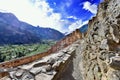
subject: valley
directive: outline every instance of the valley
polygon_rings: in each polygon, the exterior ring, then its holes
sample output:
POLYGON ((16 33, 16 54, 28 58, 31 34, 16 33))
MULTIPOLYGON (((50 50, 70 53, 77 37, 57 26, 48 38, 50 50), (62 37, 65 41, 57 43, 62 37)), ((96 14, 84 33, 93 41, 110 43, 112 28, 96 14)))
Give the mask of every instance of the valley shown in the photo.
POLYGON ((21 58, 22 57, 29 56, 44 52, 48 50, 51 46, 55 44, 55 41, 49 41, 51 40, 47 41, 44 41, 40 43, 32 44, 28 44, 14 45, 8 45, 0 46, 0 62, 8 61, 14 59, 21 58))

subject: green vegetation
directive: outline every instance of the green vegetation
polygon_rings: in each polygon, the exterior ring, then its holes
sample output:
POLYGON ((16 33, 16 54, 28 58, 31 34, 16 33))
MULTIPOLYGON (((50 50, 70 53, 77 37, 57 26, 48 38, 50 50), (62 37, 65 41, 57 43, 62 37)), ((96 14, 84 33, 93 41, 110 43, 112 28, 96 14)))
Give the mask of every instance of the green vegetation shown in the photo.
POLYGON ((8 45, 0 46, 0 62, 8 61, 9 60, 19 58, 25 56, 29 56, 43 52, 47 50, 53 45, 56 43, 52 41, 43 41, 45 42, 35 44, 31 44, 17 45, 8 45))

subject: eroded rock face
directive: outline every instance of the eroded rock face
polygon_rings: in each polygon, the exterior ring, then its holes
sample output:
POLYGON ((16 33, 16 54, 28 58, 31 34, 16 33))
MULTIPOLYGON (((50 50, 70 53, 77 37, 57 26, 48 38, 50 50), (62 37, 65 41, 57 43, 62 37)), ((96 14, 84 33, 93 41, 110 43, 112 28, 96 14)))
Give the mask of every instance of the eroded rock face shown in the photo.
POLYGON ((89 30, 86 36, 83 41, 85 42, 80 45, 85 45, 85 47, 83 47, 84 51, 79 51, 82 49, 78 49, 78 50, 80 54, 82 59, 83 60, 78 63, 83 67, 80 67, 81 71, 82 69, 82 74, 83 80, 120 80, 120 0, 105 0, 104 2, 99 5, 99 7, 98 12, 96 17, 92 19, 89 23, 89 30))

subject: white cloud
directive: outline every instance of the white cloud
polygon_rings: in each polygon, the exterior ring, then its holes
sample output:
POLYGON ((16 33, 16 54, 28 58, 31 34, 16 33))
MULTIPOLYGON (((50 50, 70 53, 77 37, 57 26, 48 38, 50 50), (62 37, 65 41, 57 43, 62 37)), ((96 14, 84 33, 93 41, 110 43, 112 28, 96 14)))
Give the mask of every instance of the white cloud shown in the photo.
POLYGON ((69 16, 66 18, 70 19, 69 18, 75 19, 76 21, 77 17, 73 16, 69 16))
MULTIPOLYGON (((0 11, 5 12, 9 12, 13 13, 22 21, 24 21, 33 25, 36 26, 38 25, 42 27, 48 27, 53 28, 62 32, 71 32, 77 28, 79 28, 83 25, 87 23, 89 21, 82 22, 82 20, 79 20, 74 23, 72 23, 68 28, 67 26, 71 23, 67 20, 61 19, 62 17, 63 16, 59 13, 54 13, 53 10, 46 1, 47 0, 31 0, 35 2, 33 3, 31 3, 30 0, 0 0, 0 11)), ((83 8, 87 10, 89 10, 93 13, 96 13, 97 7, 95 4, 91 5, 91 3, 87 2, 85 2, 83 8)), ((68 7, 72 4, 71 0, 69 0, 67 4, 66 2, 66 6, 68 7)), ((78 20, 76 19, 79 19, 74 16, 69 16, 66 18, 72 18, 78 20)), ((63 13, 64 11, 64 6, 60 6, 62 7, 59 9, 63 9, 63 13)))
POLYGON ((91 4, 91 3, 87 1, 83 3, 83 9, 87 10, 94 14, 98 13, 97 12, 97 5, 93 4, 91 4))
POLYGON ((24 21, 33 25, 36 26, 38 25, 42 27, 48 27, 56 29, 62 32, 62 27, 64 26, 64 22, 61 21, 61 14, 57 13, 54 13, 52 8, 50 7, 46 1, 47 0, 35 0, 35 1, 34 5, 32 2, 31 4, 29 0, 1 0, 0 3, 0 11, 4 12, 6 12, 4 11, 13 13, 22 21, 24 21))
POLYGON ((75 31, 74 30, 79 28, 88 23, 88 21, 81 22, 83 21, 81 19, 71 24, 68 29, 69 29, 69 32, 75 31))

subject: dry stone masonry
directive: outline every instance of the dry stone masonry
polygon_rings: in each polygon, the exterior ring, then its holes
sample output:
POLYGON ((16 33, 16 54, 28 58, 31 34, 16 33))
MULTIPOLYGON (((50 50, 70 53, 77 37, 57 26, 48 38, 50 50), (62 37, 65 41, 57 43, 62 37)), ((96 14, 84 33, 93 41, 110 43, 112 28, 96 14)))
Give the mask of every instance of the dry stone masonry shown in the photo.
POLYGON ((82 60, 78 63, 82 66, 80 67, 81 71, 82 77, 83 79, 80 80, 120 80, 120 0, 105 0, 104 2, 100 4, 98 8, 99 8, 98 11, 97 15, 93 19, 89 21, 89 28, 88 32, 81 45, 82 48, 83 46, 83 49, 79 49, 78 48, 80 56, 81 54, 81 58, 82 60), (82 50, 82 52, 80 51, 82 50))

